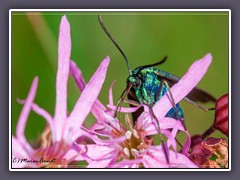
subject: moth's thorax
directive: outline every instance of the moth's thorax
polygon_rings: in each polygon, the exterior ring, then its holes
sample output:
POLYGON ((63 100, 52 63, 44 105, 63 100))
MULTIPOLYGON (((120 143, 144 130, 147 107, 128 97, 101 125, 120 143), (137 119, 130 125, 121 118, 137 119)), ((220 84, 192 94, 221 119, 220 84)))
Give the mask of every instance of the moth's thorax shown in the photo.
POLYGON ((164 91, 165 86, 160 93, 160 87, 161 79, 154 70, 158 70, 154 68, 150 68, 144 69, 139 72, 140 66, 133 71, 133 74, 128 77, 127 81, 133 84, 133 88, 138 99, 140 103, 148 104, 151 105, 155 104, 155 102, 159 100, 163 94, 162 94, 164 91))
MULTIPOLYGON (((142 69, 140 72, 141 67, 137 67, 139 68, 134 69, 133 73, 128 77, 127 82, 128 83, 132 83, 132 89, 136 92, 134 92, 138 100, 141 104, 153 105, 159 100, 168 92, 168 88, 163 82, 162 76, 163 77, 168 76, 172 76, 166 72, 160 70, 153 67, 142 69)), ((177 119, 180 117, 183 118, 183 112, 179 105, 177 104, 176 103, 177 112, 176 109, 172 108, 170 110, 166 115, 166 117, 171 117, 177 119)))

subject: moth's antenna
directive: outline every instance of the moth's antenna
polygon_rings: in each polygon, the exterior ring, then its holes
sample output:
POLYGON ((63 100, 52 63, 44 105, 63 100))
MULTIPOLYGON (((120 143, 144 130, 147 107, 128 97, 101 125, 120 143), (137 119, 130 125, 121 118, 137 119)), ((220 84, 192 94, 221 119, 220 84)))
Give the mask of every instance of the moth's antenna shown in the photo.
POLYGON ((141 67, 137 72, 136 74, 140 73, 141 71, 142 70, 149 67, 153 67, 161 64, 165 62, 167 58, 167 56, 165 56, 162 60, 156 63, 142 66, 141 67))
POLYGON ((120 47, 116 42, 112 36, 108 31, 106 28, 100 15, 98 15, 98 19, 100 23, 100 24, 104 31, 108 36, 114 44, 118 49, 123 56, 127 64, 128 69, 130 76, 132 73, 128 60, 126 56, 120 47))

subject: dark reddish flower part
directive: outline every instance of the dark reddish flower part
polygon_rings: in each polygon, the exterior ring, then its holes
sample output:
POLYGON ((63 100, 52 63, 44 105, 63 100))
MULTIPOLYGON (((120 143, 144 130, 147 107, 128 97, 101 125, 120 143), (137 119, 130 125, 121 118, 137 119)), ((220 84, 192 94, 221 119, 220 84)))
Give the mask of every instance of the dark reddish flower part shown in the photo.
POLYGON ((206 139, 207 140, 202 140, 200 135, 195 135, 197 136, 192 137, 192 144, 190 153, 189 158, 197 165, 201 168, 227 168, 228 166, 228 145, 225 139, 219 138, 215 138, 211 137, 206 139))
POLYGON ((228 136, 228 131, 229 133, 228 126, 228 121, 229 117, 228 108, 228 93, 219 98, 216 103, 215 119, 214 121, 213 128, 218 130, 220 131, 227 136, 228 136))

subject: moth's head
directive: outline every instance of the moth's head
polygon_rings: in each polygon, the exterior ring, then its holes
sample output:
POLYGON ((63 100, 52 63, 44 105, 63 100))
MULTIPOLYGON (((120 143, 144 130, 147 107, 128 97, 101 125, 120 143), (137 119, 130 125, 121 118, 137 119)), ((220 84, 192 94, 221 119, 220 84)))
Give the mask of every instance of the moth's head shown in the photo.
POLYGON ((136 88, 140 88, 142 84, 142 81, 139 75, 140 74, 131 74, 127 79, 127 85, 130 86, 128 85, 132 84, 132 87, 136 89, 136 88))

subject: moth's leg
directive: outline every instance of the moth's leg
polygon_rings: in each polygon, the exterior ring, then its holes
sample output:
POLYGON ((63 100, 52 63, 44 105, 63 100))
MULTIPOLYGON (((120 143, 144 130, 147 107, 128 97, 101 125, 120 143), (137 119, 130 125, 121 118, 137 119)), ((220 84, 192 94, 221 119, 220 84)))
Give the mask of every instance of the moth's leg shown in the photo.
POLYGON ((163 85, 163 81, 160 81, 160 86, 158 91, 155 97, 155 102, 157 102, 157 98, 159 97, 161 92, 162 92, 163 85))
POLYGON ((122 102, 124 99, 125 94, 126 92, 126 88, 122 93, 117 103, 116 109, 115 110, 114 117, 115 119, 117 117, 118 109, 119 111, 122 104, 122 102))
POLYGON ((207 108, 201 105, 200 105, 186 97, 185 96, 184 100, 197 107, 202 110, 206 112, 211 110, 215 110, 215 108, 207 108))
POLYGON ((185 130, 186 130, 186 127, 183 121, 182 121, 180 116, 179 115, 178 110, 176 106, 176 104, 171 91, 170 87, 167 82, 168 81, 163 80, 164 83, 168 89, 169 95, 170 95, 171 103, 176 112, 176 113, 178 117, 177 116, 178 119, 182 124, 185 130))
POLYGON ((161 131, 160 126, 160 124, 157 118, 154 113, 151 105, 148 105, 150 114, 151 116, 155 121, 157 125, 157 129, 159 136, 163 149, 168 165, 169 163, 169 159, 166 147, 163 140, 161 131))
MULTIPOLYGON (((138 104, 142 104, 138 101, 138 99, 134 92, 136 91, 132 89, 130 89, 129 94, 128 94, 126 99, 131 100, 129 101, 134 101, 133 103, 129 102, 128 102, 130 107, 135 107, 140 105, 138 104)), ((132 114, 133 125, 134 123, 134 126, 138 118, 142 113, 144 110, 143 106, 142 108, 141 106, 139 109, 134 112, 130 113, 132 114)))
POLYGON ((136 101, 127 99, 124 99, 124 102, 132 105, 137 107, 138 105, 139 107, 140 103, 136 101))
POLYGON ((121 108, 125 99, 126 99, 126 97, 130 91, 130 90, 132 86, 132 84, 130 84, 129 87, 126 88, 121 95, 121 96, 117 104, 117 106, 114 116, 115 117, 117 116, 118 108, 120 112, 121 110, 121 108))
POLYGON ((130 90, 129 93, 129 95, 135 99, 137 99, 136 95, 130 90))

